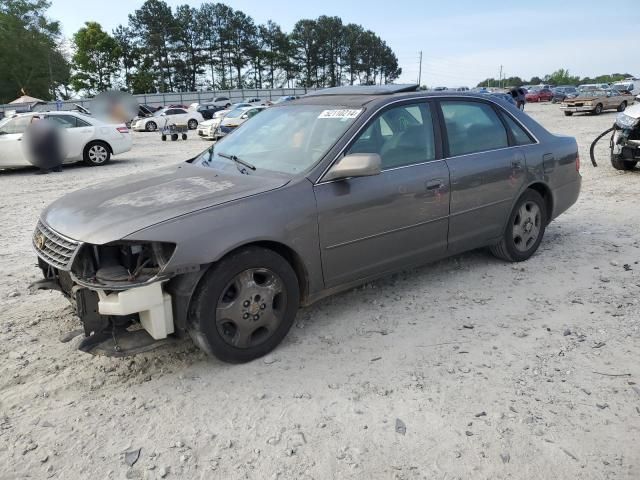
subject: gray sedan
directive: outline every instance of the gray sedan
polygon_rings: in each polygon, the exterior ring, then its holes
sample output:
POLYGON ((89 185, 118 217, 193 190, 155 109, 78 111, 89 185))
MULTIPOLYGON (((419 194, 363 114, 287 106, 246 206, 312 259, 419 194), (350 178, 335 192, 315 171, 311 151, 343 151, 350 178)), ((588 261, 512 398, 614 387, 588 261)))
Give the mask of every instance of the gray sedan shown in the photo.
POLYGON ((308 305, 323 297, 388 274, 476 248, 487 247, 501 260, 525 261, 537 251, 548 224, 577 201, 581 184, 577 143, 573 138, 554 135, 511 105, 489 96, 449 92, 425 93, 404 86, 331 88, 270 108, 241 126, 225 139, 188 162, 77 191, 53 203, 43 212, 32 241, 45 277, 40 286, 60 289, 76 307, 86 335, 82 350, 121 355, 145 350, 175 338, 190 337, 205 351, 225 361, 245 363, 274 349, 289 331, 300 305, 308 305))

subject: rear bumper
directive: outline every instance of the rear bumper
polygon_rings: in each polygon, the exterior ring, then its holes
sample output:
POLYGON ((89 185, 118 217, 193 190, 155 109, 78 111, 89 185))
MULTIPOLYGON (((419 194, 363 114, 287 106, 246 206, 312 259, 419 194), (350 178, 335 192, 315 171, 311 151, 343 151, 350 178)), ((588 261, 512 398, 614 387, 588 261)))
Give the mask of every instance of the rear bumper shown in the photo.
POLYGON ((115 155, 126 152, 131 150, 133 142, 132 135, 129 133, 120 134, 122 138, 117 138, 111 141, 110 144, 113 151, 113 155, 115 155))
POLYGON ((553 189, 553 207, 552 220, 556 218, 572 206, 578 200, 581 188, 582 177, 579 174, 575 180, 562 186, 553 189))

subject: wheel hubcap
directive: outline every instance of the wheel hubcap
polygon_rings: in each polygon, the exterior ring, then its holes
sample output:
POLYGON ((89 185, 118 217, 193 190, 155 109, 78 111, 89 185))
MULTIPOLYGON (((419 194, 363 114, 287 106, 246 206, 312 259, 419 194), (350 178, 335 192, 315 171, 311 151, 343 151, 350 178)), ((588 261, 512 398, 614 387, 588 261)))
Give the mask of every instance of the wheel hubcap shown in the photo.
POLYGON ((218 332, 226 343, 238 348, 248 348, 257 346, 267 340, 276 331, 284 316, 286 304, 286 294, 283 283, 279 276, 269 269, 261 268, 247 269, 234 277, 225 288, 218 302, 216 310, 216 325, 218 332))
POLYGON ((96 164, 103 163, 107 158, 107 152, 106 148, 100 145, 95 145, 90 148, 89 152, 89 158, 91 162, 96 164))
POLYGON ((512 231, 514 244, 517 250, 521 252, 525 252, 532 248, 539 236, 541 225, 541 212, 539 206, 533 202, 525 202, 520 208, 514 220, 512 231))

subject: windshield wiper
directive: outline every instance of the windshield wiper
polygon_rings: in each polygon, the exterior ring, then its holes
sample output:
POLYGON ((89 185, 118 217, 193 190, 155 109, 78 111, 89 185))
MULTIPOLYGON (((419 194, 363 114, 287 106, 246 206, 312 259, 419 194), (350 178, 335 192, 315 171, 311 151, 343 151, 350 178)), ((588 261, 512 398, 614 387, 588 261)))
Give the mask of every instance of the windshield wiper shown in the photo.
POLYGON ((243 160, 234 155, 230 155, 225 153, 222 153, 218 152, 217 155, 223 158, 225 158, 233 161, 255 172, 256 168, 256 167, 250 163, 243 160))

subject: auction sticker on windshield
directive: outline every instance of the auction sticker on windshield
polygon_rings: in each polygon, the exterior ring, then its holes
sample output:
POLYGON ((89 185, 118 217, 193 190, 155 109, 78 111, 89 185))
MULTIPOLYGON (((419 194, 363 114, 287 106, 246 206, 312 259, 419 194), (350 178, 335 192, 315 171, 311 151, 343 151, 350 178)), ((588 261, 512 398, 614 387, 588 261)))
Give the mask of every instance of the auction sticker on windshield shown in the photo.
POLYGON ((353 119, 357 117, 361 113, 362 109, 338 109, 336 110, 325 110, 321 112, 318 118, 323 119, 321 118, 344 119, 353 119))

